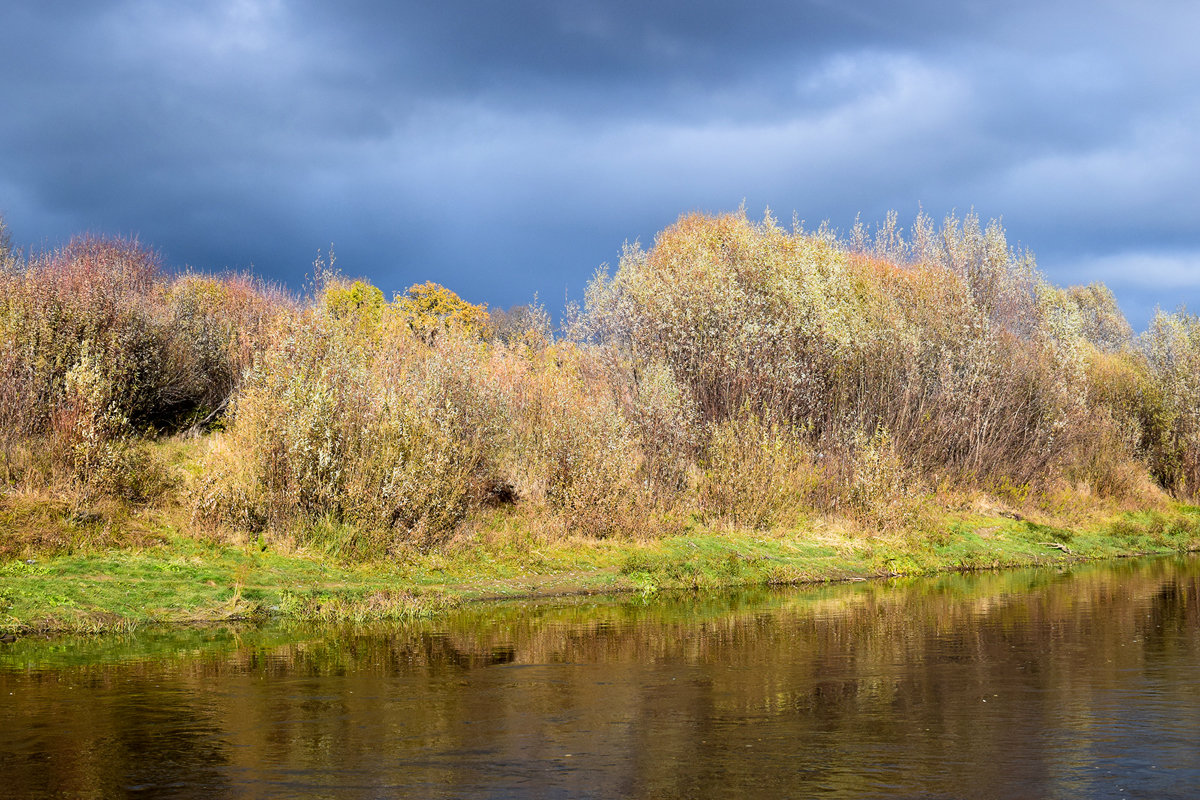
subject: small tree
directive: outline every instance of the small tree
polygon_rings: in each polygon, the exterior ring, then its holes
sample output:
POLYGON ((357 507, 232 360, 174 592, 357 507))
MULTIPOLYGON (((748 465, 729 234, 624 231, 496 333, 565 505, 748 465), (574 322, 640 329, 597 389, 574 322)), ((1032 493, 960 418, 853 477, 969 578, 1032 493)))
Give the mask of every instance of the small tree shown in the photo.
POLYGON ((339 280, 326 284, 323 294, 323 303, 326 313, 332 318, 355 329, 360 333, 369 335, 378 330, 382 322, 386 305, 382 291, 376 287, 362 280, 350 282, 339 280))
POLYGON ((439 284, 431 281, 411 286, 404 295, 396 297, 395 307, 405 318, 412 331, 430 346, 435 342, 442 331, 453 330, 482 338, 488 331, 489 315, 485 305, 474 305, 463 300, 454 292, 439 284))

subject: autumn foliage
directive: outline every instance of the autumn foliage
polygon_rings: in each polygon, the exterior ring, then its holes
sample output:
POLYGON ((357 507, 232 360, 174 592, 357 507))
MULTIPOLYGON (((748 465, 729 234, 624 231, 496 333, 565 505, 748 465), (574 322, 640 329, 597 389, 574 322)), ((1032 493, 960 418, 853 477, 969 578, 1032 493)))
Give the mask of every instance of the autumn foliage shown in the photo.
POLYGON ((599 271, 581 308, 556 335, 539 305, 493 312, 429 281, 389 298, 369 283, 324 270, 307 298, 294 298, 243 275, 171 274, 138 242, 84 236, 61 250, 25 258, 6 249, 0 279, 0 468, 9 489, 59 485, 143 501, 148 495, 146 441, 165 434, 208 432, 204 467, 185 488, 197 520, 222 535, 250 535, 307 547, 329 530, 352 530, 342 550, 384 553, 434 545, 493 513, 528 513, 553 528, 600 536, 661 529, 688 519, 751 527, 794 526, 817 514, 862 528, 919 527, 929 505, 955 492, 982 494, 1010 503, 1054 503, 1066 496, 1131 506, 1200 495, 1200 321, 1186 312, 1158 314, 1145 334, 1135 336, 1104 286, 1055 288, 1041 276, 1031 255, 1010 247, 999 224, 950 217, 938 226, 922 214, 907 232, 891 217, 874 232, 858 225, 844 237, 734 214, 682 216, 648 247, 627 246, 615 271, 599 271))
POLYGON ((180 431, 223 410, 253 357, 254 345, 271 318, 285 312, 287 301, 246 276, 166 275, 156 254, 133 240, 79 237, 64 248, 10 264, 0 275, 0 462, 9 484, 65 480, 134 493, 142 463, 136 452, 136 440, 147 435, 180 431))

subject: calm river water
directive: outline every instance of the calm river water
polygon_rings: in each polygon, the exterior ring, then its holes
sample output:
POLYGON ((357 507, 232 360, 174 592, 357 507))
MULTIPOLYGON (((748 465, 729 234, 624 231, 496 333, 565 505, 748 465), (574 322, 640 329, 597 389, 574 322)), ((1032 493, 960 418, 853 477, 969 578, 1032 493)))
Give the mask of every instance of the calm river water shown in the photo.
POLYGON ((57 639, 0 645, 0 797, 358 798, 727 797, 1200 798, 1200 558, 1117 561, 1067 570, 1036 570, 791 590, 493 606, 408 625, 366 630, 273 627, 149 633, 124 637, 57 639))

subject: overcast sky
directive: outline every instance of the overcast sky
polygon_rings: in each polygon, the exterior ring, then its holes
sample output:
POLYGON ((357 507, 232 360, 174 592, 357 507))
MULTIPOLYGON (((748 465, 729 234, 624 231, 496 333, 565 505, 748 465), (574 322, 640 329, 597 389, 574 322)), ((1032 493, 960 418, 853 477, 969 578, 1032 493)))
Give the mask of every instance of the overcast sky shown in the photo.
POLYGON ((194 2, 43 1, 0 5, 0 207, 18 244, 52 248, 80 231, 139 235, 175 266, 246 268, 299 288, 316 254, 333 243, 344 272, 367 277, 389 293, 432 278, 475 300, 505 306, 539 295, 554 309, 567 291, 577 299, 598 264, 616 261, 623 241, 652 238, 682 212, 746 209, 848 229, 858 213, 872 222, 894 207, 908 223, 921 206, 937 219, 953 209, 1003 218, 1011 239, 1033 249, 1044 272, 1057 284, 1106 281, 1137 328, 1143 327, 1155 305, 1200 309, 1200 6, 1193 2, 783 2, 653 2, 568 0, 481 2, 201 0, 194 2))

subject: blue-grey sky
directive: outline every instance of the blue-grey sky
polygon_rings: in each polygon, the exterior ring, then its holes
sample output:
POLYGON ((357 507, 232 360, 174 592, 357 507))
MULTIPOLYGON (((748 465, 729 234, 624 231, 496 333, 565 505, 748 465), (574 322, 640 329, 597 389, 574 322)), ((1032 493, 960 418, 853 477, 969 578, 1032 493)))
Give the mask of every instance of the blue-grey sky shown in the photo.
POLYGON ((616 261, 623 240, 644 241, 685 211, 746 210, 849 228, 857 213, 872 222, 894 207, 907 223, 921 206, 937 219, 953 209, 1002 218, 1012 240, 1033 249, 1044 272, 1057 284, 1106 281, 1138 329, 1156 306, 1200 308, 1200 6, 1193 2, 875 2, 795 0, 653 2, 566 0, 487 2, 218 0, 117 2, 46 0, 0 6, 0 207, 18 244, 51 248, 80 231, 139 235, 175 266, 248 269, 299 288, 317 252, 333 243, 344 272, 368 277, 390 293, 431 278, 474 300, 504 306, 540 296, 554 309, 567 291, 577 298, 598 264, 616 261))

